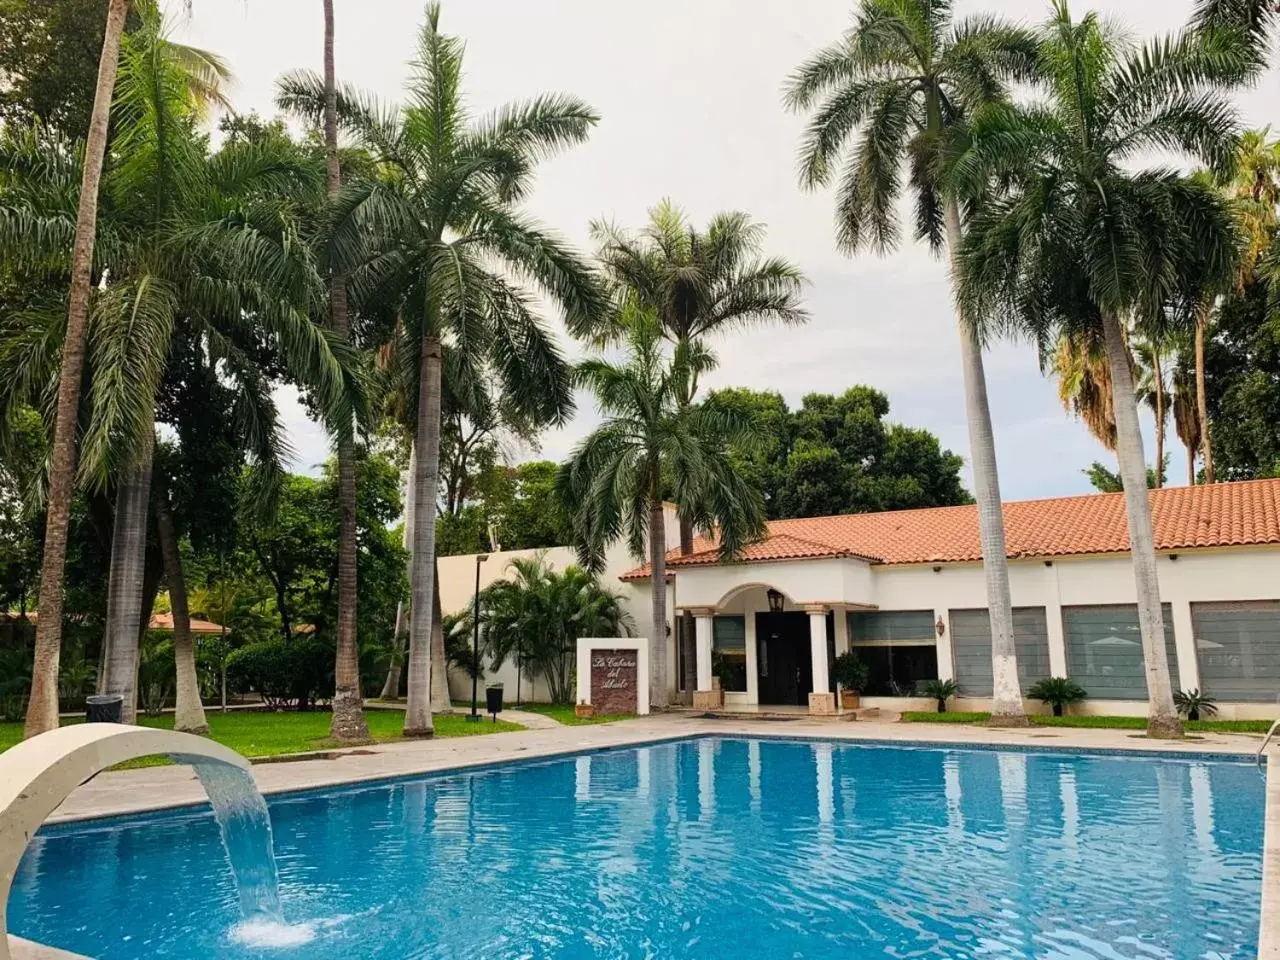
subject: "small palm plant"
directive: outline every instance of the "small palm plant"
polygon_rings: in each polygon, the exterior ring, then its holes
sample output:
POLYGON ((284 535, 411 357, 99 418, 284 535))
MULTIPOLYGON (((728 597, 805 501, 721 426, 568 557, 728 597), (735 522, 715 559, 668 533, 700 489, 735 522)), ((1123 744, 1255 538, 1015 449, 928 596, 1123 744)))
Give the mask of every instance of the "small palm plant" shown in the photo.
POLYGON ((1178 711, 1190 721, 1199 721, 1203 716, 1215 716, 1218 711, 1214 700, 1199 689, 1194 689, 1187 691, 1177 691, 1174 695, 1174 701, 1178 711))
POLYGON ((1055 717, 1064 716, 1064 707, 1084 701, 1088 694, 1078 683, 1067 677, 1049 677, 1039 681, 1029 689, 1028 696, 1032 699, 1040 701, 1050 706, 1055 717))
POLYGON ((958 686, 954 680, 929 679, 920 684, 918 688, 919 695, 934 698, 937 702, 937 713, 945 713, 947 708, 947 701, 958 693, 958 686))

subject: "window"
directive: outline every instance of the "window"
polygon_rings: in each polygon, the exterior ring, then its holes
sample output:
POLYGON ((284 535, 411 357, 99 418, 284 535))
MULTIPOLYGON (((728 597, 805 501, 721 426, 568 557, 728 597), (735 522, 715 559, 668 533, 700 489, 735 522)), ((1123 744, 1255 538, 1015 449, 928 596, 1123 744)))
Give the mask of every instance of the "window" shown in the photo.
POLYGON ((1221 603, 1195 603, 1190 606, 1204 692, 1221 700, 1276 702, 1280 697, 1280 601, 1264 601, 1221 603))
MULTIPOLYGON (((1069 674, 1087 691, 1089 698, 1107 700, 1144 700, 1148 697, 1137 607, 1133 605, 1063 607, 1063 617, 1069 674)), ((1173 689, 1179 690, 1178 666, 1170 605, 1163 604, 1163 614, 1167 657, 1173 689)))
POLYGON ((849 617, 850 642, 853 653, 869 665, 870 671, 868 686, 864 693, 870 696, 913 696, 920 681, 938 678, 934 611, 919 611, 850 612, 849 617))
POLYGON ((747 692, 746 640, 745 616, 716 616, 713 620, 713 672, 720 680, 722 689, 728 692, 747 692))
MULTIPOLYGON (((989 610, 983 609, 950 610, 949 617, 957 685, 962 696, 988 697, 993 693, 991 634, 989 610)), ((1014 630, 1019 680, 1024 694, 1034 683, 1050 675, 1046 613, 1043 607, 1013 609, 1014 630)))

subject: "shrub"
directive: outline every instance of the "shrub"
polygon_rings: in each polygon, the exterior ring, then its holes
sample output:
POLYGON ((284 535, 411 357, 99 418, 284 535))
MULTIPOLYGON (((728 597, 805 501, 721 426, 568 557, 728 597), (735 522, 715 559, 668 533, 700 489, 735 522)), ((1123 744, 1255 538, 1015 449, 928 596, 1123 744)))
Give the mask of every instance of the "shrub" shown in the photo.
POLYGON ((958 687, 954 680, 929 679, 919 684, 917 689, 920 696, 933 697, 937 702, 937 713, 946 713, 946 701, 957 694, 958 687))
POLYGON ((1053 715, 1059 717, 1064 716, 1064 707, 1083 701, 1087 695, 1085 690, 1072 679, 1065 677, 1051 677, 1040 680, 1027 692, 1030 698, 1052 706, 1053 715))
POLYGON ((860 694, 866 687, 869 681, 870 673, 869 665, 851 652, 845 652, 836 657, 833 666, 835 678, 842 688, 860 694))
POLYGON ((1190 721, 1200 721, 1202 714, 1207 717, 1217 715, 1217 708, 1213 699, 1197 689, 1186 691, 1178 691, 1174 693, 1175 708, 1190 721))
POLYGON ((288 642, 277 639, 251 644, 234 651, 228 657, 227 666, 229 683, 249 688, 259 693, 271 708, 294 707, 298 709, 311 709, 318 700, 331 698, 334 687, 334 646, 331 640, 313 635, 296 637, 288 642))

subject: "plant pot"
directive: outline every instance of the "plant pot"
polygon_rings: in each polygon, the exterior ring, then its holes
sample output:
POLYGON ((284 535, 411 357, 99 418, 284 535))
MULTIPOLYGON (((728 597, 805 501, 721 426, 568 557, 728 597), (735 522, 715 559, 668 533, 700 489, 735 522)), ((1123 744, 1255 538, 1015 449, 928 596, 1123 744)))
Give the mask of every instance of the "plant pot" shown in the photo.
POLYGON ((575 716, 579 719, 592 719, 595 715, 595 710, 594 705, 587 703, 578 703, 575 707, 575 716))
POLYGON ((860 691, 841 689, 841 707, 845 710, 856 710, 860 708, 860 691))

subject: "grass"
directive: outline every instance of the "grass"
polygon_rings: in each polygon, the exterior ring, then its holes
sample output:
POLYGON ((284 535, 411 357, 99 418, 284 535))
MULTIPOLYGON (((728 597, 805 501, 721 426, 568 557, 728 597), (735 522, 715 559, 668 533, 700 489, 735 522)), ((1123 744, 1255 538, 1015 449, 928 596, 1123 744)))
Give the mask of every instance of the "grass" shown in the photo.
MULTIPOLYGON (((330 715, 327 711, 277 713, 238 711, 226 713, 212 712, 207 714, 212 739, 251 759, 332 748, 338 745, 328 738, 330 715)), ((435 737, 443 738, 489 734, 524 729, 521 725, 505 721, 469 723, 460 715, 442 714, 435 717, 435 737)), ((398 711, 368 710, 366 716, 373 742, 381 743, 400 740, 404 714, 398 711)), ((18 743, 22 735, 22 723, 0 723, 0 752, 18 743)), ((173 716, 138 718, 141 726, 172 729, 173 716)), ((127 766, 148 766, 168 763, 167 757, 155 757, 133 762, 127 766)), ((83 722, 78 719, 64 720, 64 724, 83 722)))
MULTIPOLYGON (((1065 716, 1033 715, 1029 717, 1034 726, 1074 728, 1145 730, 1147 725, 1146 717, 1096 716, 1065 716)), ((1202 720, 1198 721, 1183 721, 1186 731, 1228 733, 1266 733, 1272 724, 1270 720, 1202 720)), ((934 712, 913 711, 903 713, 900 718, 905 722, 924 723, 983 724, 990 718, 989 713, 977 712, 950 712, 941 714, 934 712)))
POLYGON ((597 724, 614 722, 632 717, 632 714, 624 714, 592 717, 587 719, 576 717, 574 705, 535 703, 524 703, 517 709, 549 717, 564 725, 569 726, 597 724))

